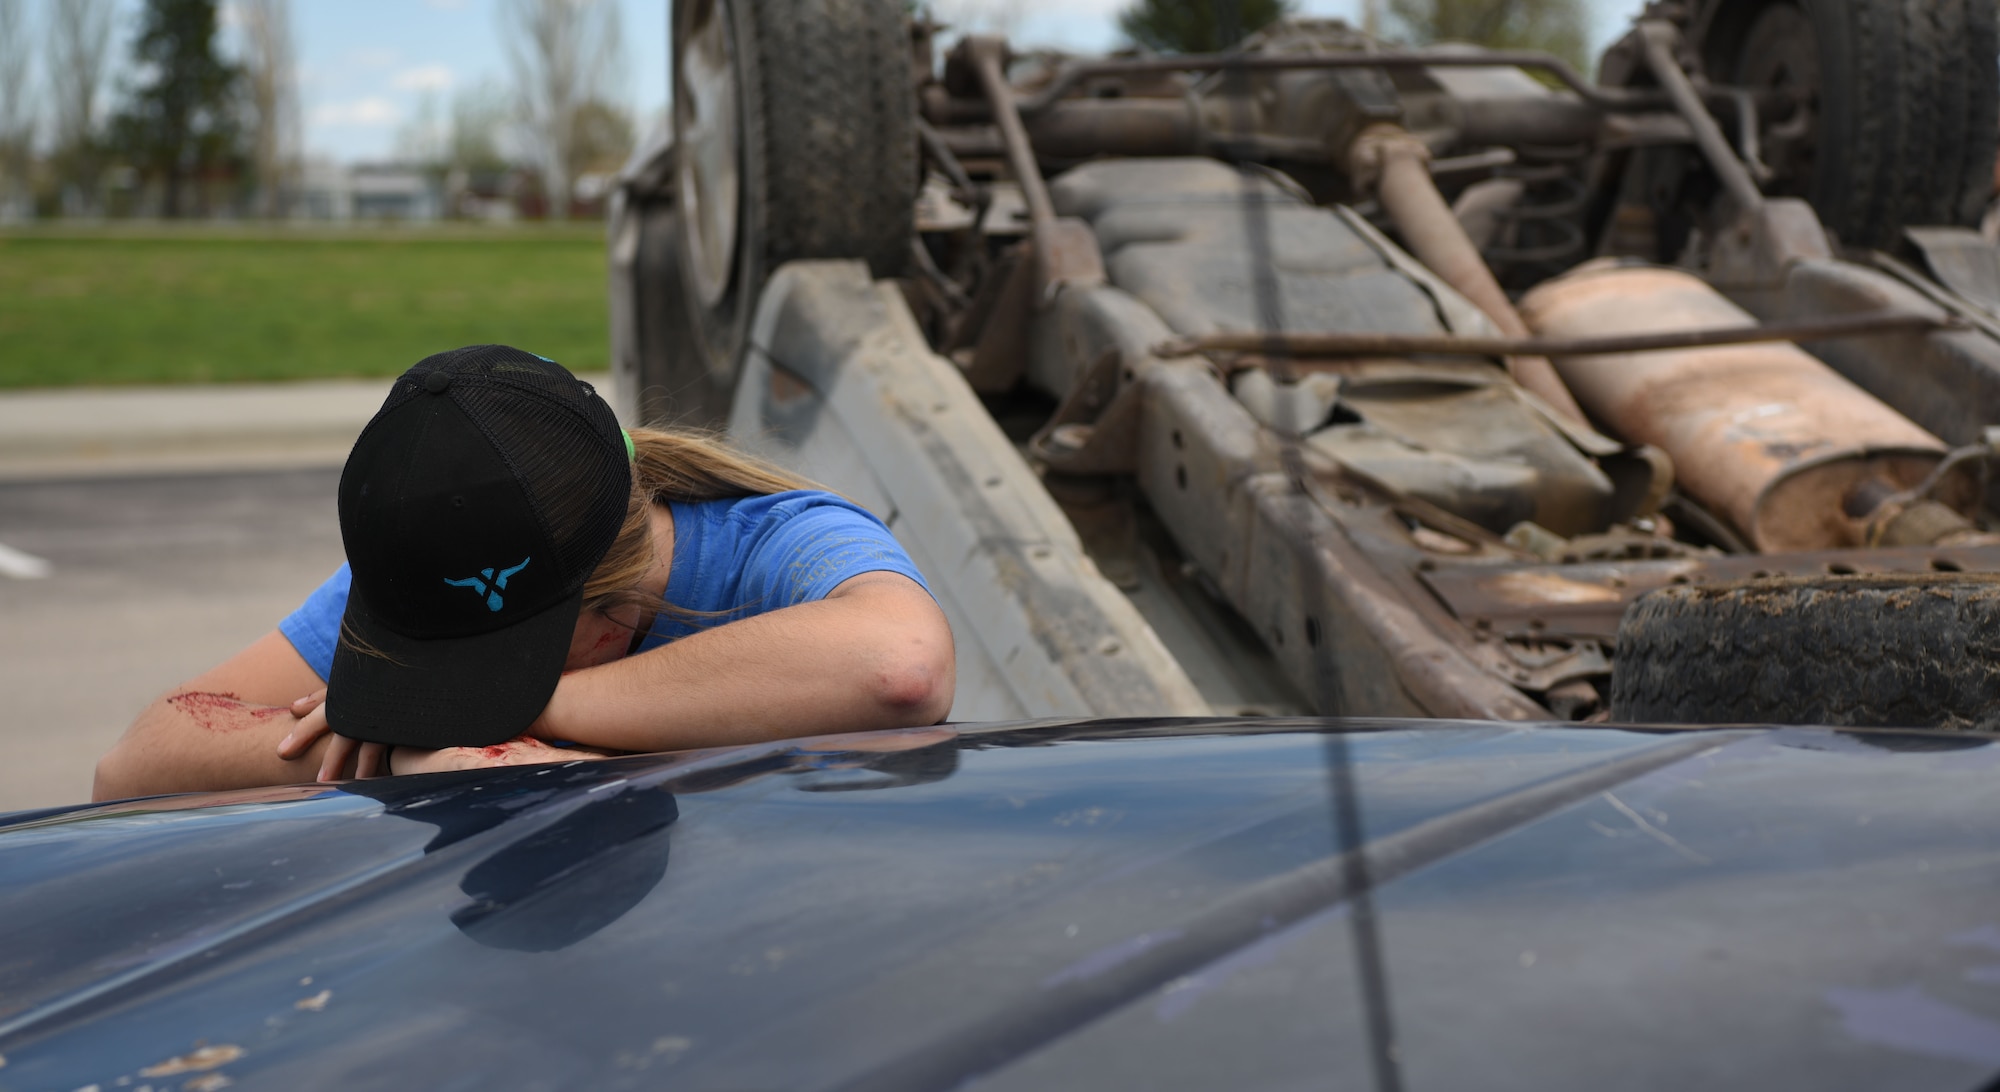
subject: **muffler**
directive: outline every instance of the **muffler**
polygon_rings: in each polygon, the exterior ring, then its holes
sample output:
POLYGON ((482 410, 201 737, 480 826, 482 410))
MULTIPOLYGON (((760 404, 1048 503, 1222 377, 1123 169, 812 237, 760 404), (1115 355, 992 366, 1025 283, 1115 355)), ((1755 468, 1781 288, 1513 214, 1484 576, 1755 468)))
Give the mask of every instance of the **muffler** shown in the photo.
MULTIPOLYGON (((1671 455, 1682 490, 1729 519, 1761 553, 1887 544, 1929 545, 1984 537, 1964 516, 1976 500, 1973 482, 1963 474, 1927 481, 1948 453, 1945 444, 1790 342, 1555 359, 1555 368, 1581 405, 1625 442, 1657 445, 1671 455)), ((1672 269, 1620 265, 1606 258, 1536 287, 1521 300, 1523 318, 1539 335, 1552 338, 1578 338, 1753 325, 1756 320, 1697 277, 1672 269)))

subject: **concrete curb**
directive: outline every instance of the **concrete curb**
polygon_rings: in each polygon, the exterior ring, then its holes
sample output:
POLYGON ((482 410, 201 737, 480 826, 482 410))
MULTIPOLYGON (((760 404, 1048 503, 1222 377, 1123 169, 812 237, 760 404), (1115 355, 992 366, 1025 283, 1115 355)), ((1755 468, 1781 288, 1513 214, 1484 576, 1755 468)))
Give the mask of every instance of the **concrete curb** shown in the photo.
MULTIPOLYGON (((392 379, 160 387, 38 390, 0 394, 0 479, 175 473, 341 465, 358 434, 385 398, 392 379)), ((611 389, 608 374, 581 375, 607 395, 611 389)))

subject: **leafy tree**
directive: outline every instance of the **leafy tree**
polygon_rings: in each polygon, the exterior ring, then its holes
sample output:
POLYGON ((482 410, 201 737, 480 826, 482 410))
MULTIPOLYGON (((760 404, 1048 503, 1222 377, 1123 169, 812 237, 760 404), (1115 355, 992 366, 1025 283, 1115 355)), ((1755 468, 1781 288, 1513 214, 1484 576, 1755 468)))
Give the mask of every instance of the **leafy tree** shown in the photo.
POLYGON ((126 89, 126 104, 112 122, 113 144, 143 173, 164 183, 163 213, 172 218, 183 214, 183 191, 188 180, 219 168, 239 166, 243 162, 240 92, 241 72, 216 52, 217 0, 147 0, 132 53, 138 80, 126 89))
POLYGON ((1290 13, 1290 0, 1136 0, 1117 16, 1121 31, 1137 45, 1162 53, 1215 53, 1233 46, 1243 38, 1290 13))
POLYGON ((1583 0, 1386 0, 1390 19, 1411 39, 1420 44, 1448 41, 1464 41, 1495 48, 1542 50, 1563 58, 1582 71, 1588 71, 1589 19, 1583 0))
POLYGON ((459 92, 452 101, 447 156, 450 166, 475 174, 497 174, 508 169, 510 160, 503 147, 508 129, 513 122, 513 104, 507 91, 498 84, 482 83, 459 92))
POLYGON ((512 92, 497 83, 483 82, 458 90, 447 104, 431 93, 420 98, 415 116, 398 132, 395 155, 427 172, 444 193, 446 216, 467 215, 467 197, 491 197, 505 186, 505 175, 514 167, 507 146, 522 144, 512 92))
POLYGON ((573 124, 575 165, 580 172, 615 173, 632 151, 635 138, 635 125, 630 115, 615 105, 601 100, 591 100, 578 106, 573 124))

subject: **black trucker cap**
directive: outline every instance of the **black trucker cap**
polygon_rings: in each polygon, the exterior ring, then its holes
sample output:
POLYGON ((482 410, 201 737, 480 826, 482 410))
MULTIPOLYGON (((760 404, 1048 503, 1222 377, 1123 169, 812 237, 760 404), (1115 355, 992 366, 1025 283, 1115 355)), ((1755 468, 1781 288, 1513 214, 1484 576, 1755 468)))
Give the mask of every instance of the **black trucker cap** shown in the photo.
POLYGON ((338 493, 339 519, 353 580, 329 681, 328 714, 334 730, 360 740, 425 748, 486 745, 518 736, 541 714, 560 679, 588 578, 612 545, 627 513, 632 478, 627 450, 614 414, 593 388, 546 358, 503 346, 481 344, 427 357, 404 374, 358 439, 346 463, 338 493))

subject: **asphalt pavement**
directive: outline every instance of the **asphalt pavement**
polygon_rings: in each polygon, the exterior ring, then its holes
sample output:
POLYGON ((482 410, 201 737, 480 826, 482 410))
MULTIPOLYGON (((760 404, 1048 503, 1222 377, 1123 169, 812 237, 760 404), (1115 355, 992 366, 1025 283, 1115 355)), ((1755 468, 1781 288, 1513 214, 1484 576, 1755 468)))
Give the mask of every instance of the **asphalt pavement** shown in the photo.
MULTIPOLYGON (((95 762, 150 699, 221 661, 271 628, 342 561, 335 504, 339 465, 388 388, 386 380, 0 394, 0 748, 0 812, 86 801, 95 762)), ((585 376, 608 391, 604 376, 585 376)))

